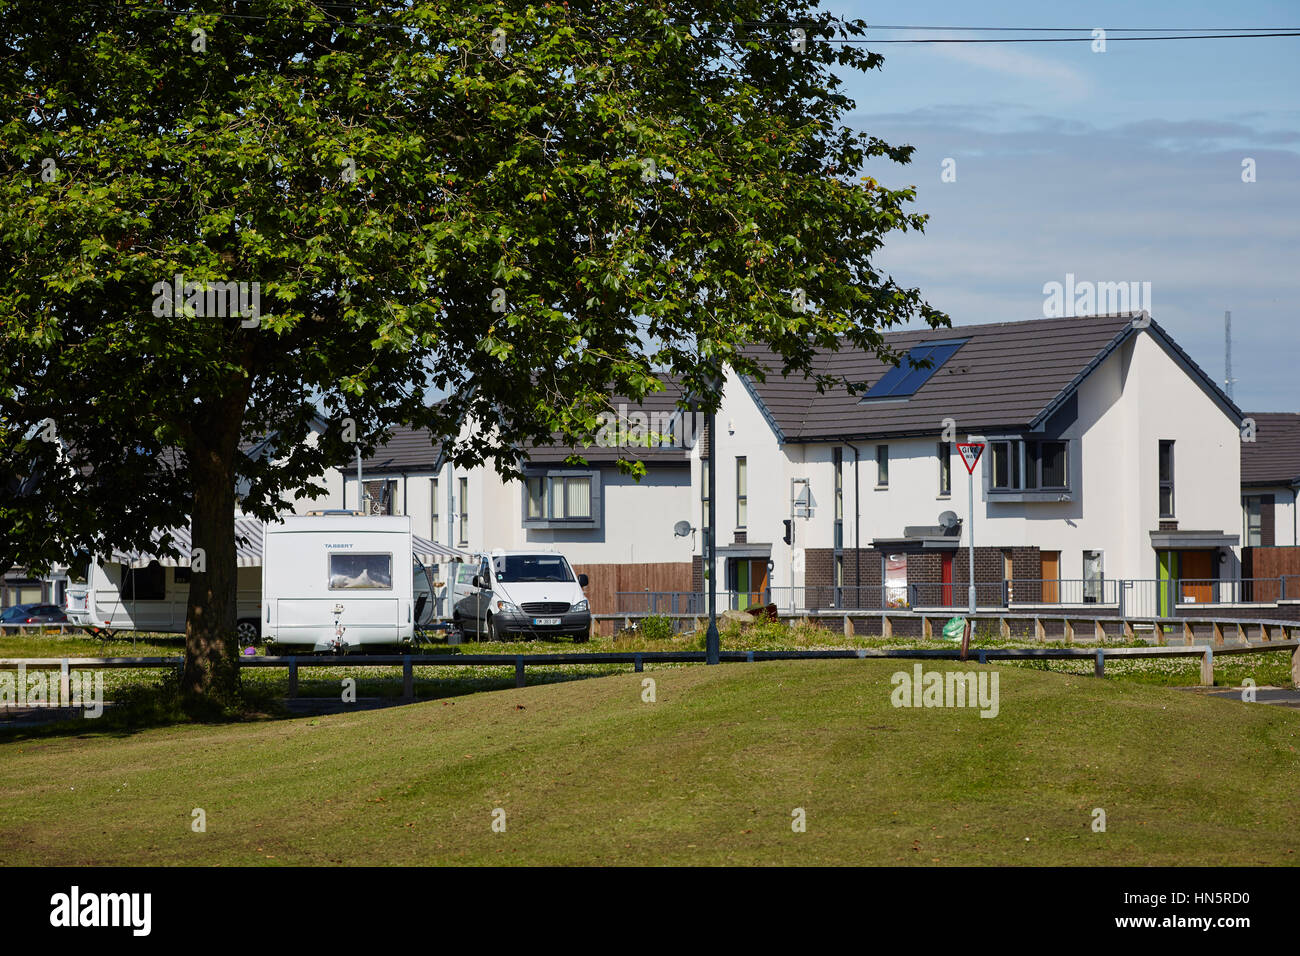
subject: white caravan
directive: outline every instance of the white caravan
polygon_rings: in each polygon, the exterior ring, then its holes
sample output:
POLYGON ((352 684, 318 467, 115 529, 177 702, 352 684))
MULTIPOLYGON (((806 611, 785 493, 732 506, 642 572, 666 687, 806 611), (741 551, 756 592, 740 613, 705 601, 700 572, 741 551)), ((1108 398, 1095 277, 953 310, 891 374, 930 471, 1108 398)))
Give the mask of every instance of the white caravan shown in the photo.
MULTIPOLYGON (((191 575, 189 527, 169 529, 168 533, 181 555, 177 557, 141 552, 114 551, 111 557, 90 560, 84 582, 70 583, 65 592, 65 610, 70 622, 92 630, 184 633, 186 623, 191 575)), ((263 523, 253 518, 238 515, 234 521, 237 540, 237 613, 240 642, 253 643, 258 635, 258 617, 261 606, 261 575, 259 567, 263 523)))
MULTIPOLYGON (((183 556, 178 558, 143 552, 127 554, 115 551, 112 558, 90 561, 85 582, 71 583, 66 590, 65 608, 69 621, 95 631, 119 630, 183 634, 186 623, 191 573, 189 527, 168 530, 183 556)), ((418 624, 428 624, 436 617, 442 585, 415 558, 458 561, 462 553, 411 535, 407 518, 363 517, 347 514, 284 519, 290 522, 301 522, 300 529, 332 523, 331 528, 352 522, 369 534, 379 530, 385 522, 402 522, 398 533, 405 536, 394 555, 403 554, 400 574, 405 576, 405 596, 414 593, 418 624)), ((264 601, 264 530, 286 531, 283 522, 266 526, 257 519, 241 515, 234 518, 237 541, 237 629, 241 646, 251 645, 266 634, 266 605, 264 601)), ((294 557, 271 573, 288 589, 279 596, 294 599, 301 597, 292 578, 294 557)), ((400 632, 409 636, 411 629, 403 628, 400 632)), ((336 597, 344 592, 331 591, 336 597)))
POLYGON ((263 636, 278 648, 344 651, 367 645, 391 645, 411 640, 415 630, 416 569, 410 516, 321 515, 317 516, 289 516, 264 526, 261 627, 263 636))

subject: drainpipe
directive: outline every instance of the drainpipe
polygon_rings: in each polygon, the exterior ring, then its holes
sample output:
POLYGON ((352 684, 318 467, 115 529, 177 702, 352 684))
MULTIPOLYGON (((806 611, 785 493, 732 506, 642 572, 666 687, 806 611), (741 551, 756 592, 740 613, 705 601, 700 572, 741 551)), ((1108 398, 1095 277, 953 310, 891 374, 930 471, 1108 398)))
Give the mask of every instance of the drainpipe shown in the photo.
POLYGON ((861 566, 860 529, 860 451, 856 445, 845 442, 854 452, 855 457, 854 470, 854 543, 855 553, 855 593, 857 600, 857 606, 861 608, 860 575, 861 566))
POLYGON ((364 513, 364 493, 361 450, 359 444, 356 447, 356 465, 358 492, 358 503, 357 510, 364 513))

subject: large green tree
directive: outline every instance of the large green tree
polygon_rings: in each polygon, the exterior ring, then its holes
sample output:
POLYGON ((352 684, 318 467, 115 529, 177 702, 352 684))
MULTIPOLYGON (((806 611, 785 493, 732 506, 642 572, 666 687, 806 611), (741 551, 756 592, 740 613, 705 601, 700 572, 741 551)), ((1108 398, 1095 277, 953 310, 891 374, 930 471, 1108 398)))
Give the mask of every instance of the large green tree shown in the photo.
POLYGON ((795 0, 497 2, 437 0, 374 4, 294 0, 5 0, 0 12, 0 555, 36 567, 80 553, 146 545, 155 530, 190 520, 207 569, 192 576, 183 689, 193 699, 237 699, 233 509, 242 482, 245 509, 268 518, 331 465, 346 460, 351 428, 365 451, 398 421, 453 439, 465 416, 486 426, 452 447, 458 464, 491 460, 508 472, 528 442, 591 439, 612 390, 634 398, 656 389, 666 369, 707 400, 724 366, 762 375, 744 348, 765 345, 782 373, 808 374, 817 353, 845 347, 881 351, 881 329, 918 316, 935 325, 947 321, 870 262, 890 231, 921 228, 925 218, 907 210, 913 190, 886 188, 861 174, 868 156, 907 162, 911 151, 848 129, 839 73, 880 67, 880 56, 836 39, 862 38, 866 28, 795 0), (276 434, 277 464, 243 455, 240 443, 276 434), (317 413, 329 424, 320 443, 304 441, 317 413), (185 283, 213 283, 211 298, 185 283))

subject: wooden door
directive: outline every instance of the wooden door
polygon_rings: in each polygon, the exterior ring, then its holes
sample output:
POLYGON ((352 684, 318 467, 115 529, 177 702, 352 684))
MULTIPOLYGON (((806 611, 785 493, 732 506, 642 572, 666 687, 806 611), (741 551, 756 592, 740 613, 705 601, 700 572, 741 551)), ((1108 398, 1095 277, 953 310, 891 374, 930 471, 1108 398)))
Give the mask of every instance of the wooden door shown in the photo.
POLYGON ((953 554, 944 552, 941 556, 941 574, 942 592, 941 605, 947 607, 953 605, 953 554))
POLYGON ((1050 604, 1059 603, 1060 556, 1060 551, 1042 551, 1041 555, 1042 579, 1042 603, 1050 604))
POLYGON ((1214 552, 1205 550, 1183 551, 1180 557, 1180 601, 1184 603, 1211 603, 1213 599, 1213 564, 1214 552))

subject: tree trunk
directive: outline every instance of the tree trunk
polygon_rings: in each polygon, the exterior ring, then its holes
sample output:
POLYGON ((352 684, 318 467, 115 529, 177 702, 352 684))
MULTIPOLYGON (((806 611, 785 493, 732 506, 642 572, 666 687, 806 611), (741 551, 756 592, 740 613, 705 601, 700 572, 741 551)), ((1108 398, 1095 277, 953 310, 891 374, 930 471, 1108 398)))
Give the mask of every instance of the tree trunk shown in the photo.
POLYGON ((191 515, 192 569, 186 625, 186 651, 181 683, 182 697, 188 710, 202 716, 214 716, 242 708, 237 621, 237 564, 234 523, 236 503, 234 462, 247 391, 241 390, 242 394, 228 398, 218 414, 194 423, 194 443, 187 449, 194 496, 191 515))

